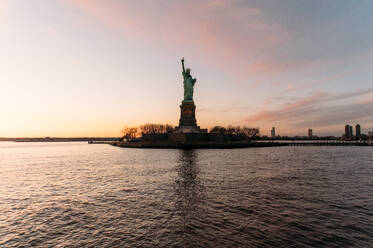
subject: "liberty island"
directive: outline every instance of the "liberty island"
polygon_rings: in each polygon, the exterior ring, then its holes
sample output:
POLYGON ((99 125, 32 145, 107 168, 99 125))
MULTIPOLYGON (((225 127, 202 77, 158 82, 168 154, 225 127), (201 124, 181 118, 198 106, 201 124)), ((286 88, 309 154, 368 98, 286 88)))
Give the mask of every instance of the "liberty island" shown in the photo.
MULTIPOLYGON (((148 148, 229 148, 252 147, 275 146, 281 145, 280 143, 270 142, 254 142, 253 140, 259 132, 259 130, 255 128, 242 128, 237 127, 232 133, 219 132, 219 130, 210 130, 204 129, 197 125, 196 113, 196 106, 193 99, 194 87, 197 79, 192 77, 190 68, 185 68, 184 62, 185 62, 184 58, 181 59, 184 93, 184 97, 180 106, 180 114, 179 125, 174 128, 170 126, 162 127, 162 131, 141 132, 141 137, 131 138, 118 142, 113 142, 113 146, 125 147, 148 148)), ((149 126, 146 130, 153 129, 149 126)))
POLYGON ((196 106, 193 99, 194 89, 197 79, 192 77, 190 68, 185 68, 184 58, 181 59, 184 92, 184 96, 180 106, 180 114, 179 125, 173 128, 171 125, 153 124, 147 124, 143 125, 139 128, 130 128, 130 135, 123 136, 123 140, 116 142, 111 142, 112 145, 120 147, 145 148, 233 148, 256 147, 291 146, 347 146, 372 146, 372 143, 362 142, 321 141, 303 142, 279 142, 271 140, 267 140, 259 137, 259 128, 237 127, 228 126, 228 128, 217 126, 209 130, 201 128, 197 125, 196 112, 196 106), (141 132, 140 138, 139 131, 141 132))

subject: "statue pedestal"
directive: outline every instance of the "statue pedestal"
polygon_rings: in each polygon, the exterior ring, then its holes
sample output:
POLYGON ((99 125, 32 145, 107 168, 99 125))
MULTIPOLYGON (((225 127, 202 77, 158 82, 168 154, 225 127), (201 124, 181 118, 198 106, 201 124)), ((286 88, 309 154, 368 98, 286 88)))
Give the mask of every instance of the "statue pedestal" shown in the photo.
POLYGON ((179 126, 175 127, 175 132, 180 133, 200 133, 205 131, 201 130, 199 126, 197 126, 197 124, 195 116, 195 112, 196 106, 195 106, 193 101, 187 102, 189 101, 183 101, 181 105, 180 104, 181 112, 181 116, 179 122, 179 126))
POLYGON ((193 126, 197 127, 195 115, 195 112, 196 106, 195 106, 193 101, 189 102, 186 102, 184 100, 180 106, 181 110, 181 114, 179 122, 179 126, 193 126))

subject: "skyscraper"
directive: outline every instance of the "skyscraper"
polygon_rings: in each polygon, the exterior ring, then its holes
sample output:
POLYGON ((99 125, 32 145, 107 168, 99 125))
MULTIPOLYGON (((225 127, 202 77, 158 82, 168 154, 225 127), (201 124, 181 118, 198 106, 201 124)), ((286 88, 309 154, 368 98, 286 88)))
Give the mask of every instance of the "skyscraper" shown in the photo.
POLYGON ((352 138, 353 136, 353 126, 349 126, 349 130, 350 128, 349 133, 350 136, 348 137, 352 138))
POLYGON ((353 130, 352 126, 351 126, 347 124, 345 127, 345 138, 350 138, 354 137, 353 131, 351 130, 353 130))
POLYGON ((274 138, 276 137, 275 128, 276 127, 272 127, 271 133, 271 137, 274 138))
POLYGON ((361 127, 358 123, 355 127, 356 138, 360 138, 361 136, 361 127))
POLYGON ((308 137, 311 138, 313 137, 313 130, 312 129, 308 129, 308 137))
POLYGON ((349 135, 350 131, 350 127, 347 123, 347 125, 345 125, 345 132, 344 136, 347 138, 348 138, 351 136, 349 135))

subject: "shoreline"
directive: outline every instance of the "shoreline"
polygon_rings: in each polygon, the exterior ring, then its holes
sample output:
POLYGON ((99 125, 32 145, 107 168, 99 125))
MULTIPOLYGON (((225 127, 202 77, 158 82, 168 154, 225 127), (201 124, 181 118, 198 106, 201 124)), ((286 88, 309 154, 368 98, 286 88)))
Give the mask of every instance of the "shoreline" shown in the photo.
POLYGON ((109 142, 110 145, 122 148, 142 148, 171 149, 224 149, 247 148, 272 147, 288 146, 356 146, 373 147, 373 144, 369 143, 354 143, 332 142, 225 142, 206 142, 183 144, 178 144, 166 142, 149 142, 136 141, 132 142, 109 142))

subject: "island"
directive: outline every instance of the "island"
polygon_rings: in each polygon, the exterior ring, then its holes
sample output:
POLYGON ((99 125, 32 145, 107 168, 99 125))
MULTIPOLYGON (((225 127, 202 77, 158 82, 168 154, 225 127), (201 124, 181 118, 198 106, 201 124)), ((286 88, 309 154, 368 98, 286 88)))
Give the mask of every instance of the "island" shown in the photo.
POLYGON ((190 68, 185 69, 184 62, 184 58, 181 59, 184 91, 184 98, 181 103, 180 108, 180 114, 179 125, 175 127, 169 125, 155 124, 146 124, 138 128, 128 128, 123 131, 123 138, 121 141, 113 142, 110 144, 120 147, 143 148, 232 148, 255 147, 281 146, 285 144, 277 142, 267 141, 258 142, 257 137, 259 133, 259 128, 237 127, 231 127, 225 128, 221 127, 217 127, 210 130, 200 128, 197 124, 196 115, 195 116, 196 107, 193 99, 194 87, 197 80, 192 77, 190 68))

